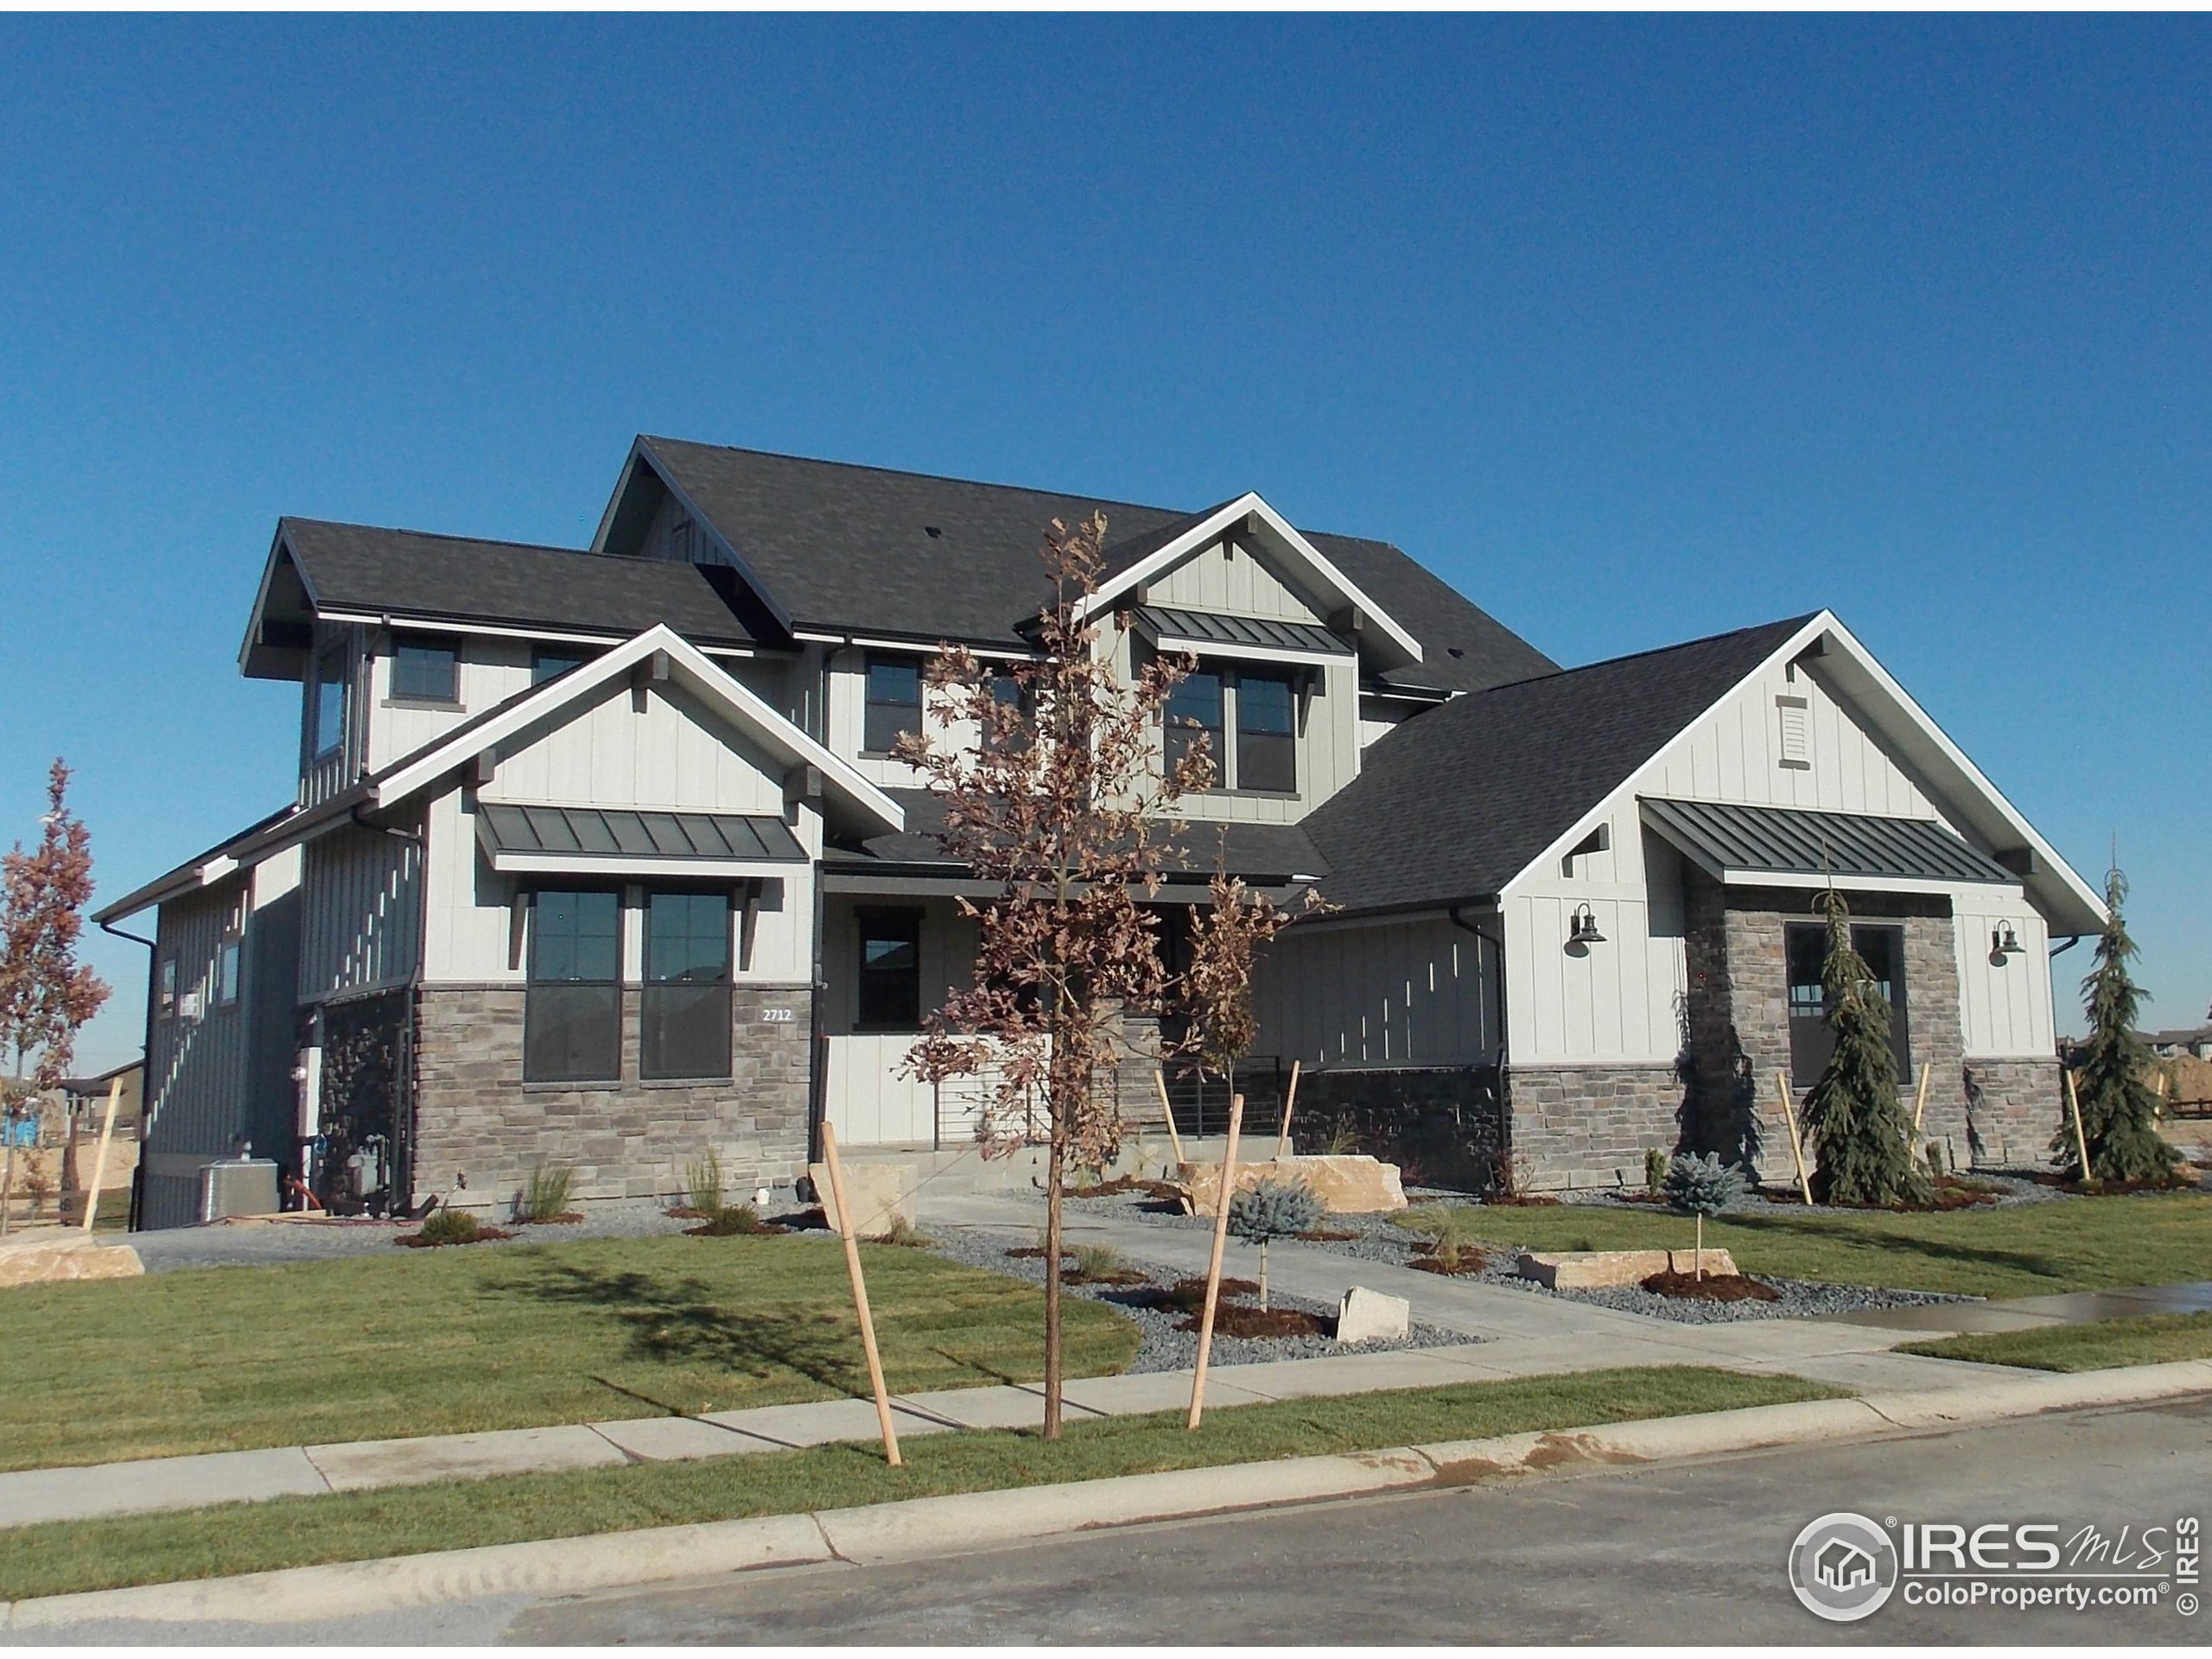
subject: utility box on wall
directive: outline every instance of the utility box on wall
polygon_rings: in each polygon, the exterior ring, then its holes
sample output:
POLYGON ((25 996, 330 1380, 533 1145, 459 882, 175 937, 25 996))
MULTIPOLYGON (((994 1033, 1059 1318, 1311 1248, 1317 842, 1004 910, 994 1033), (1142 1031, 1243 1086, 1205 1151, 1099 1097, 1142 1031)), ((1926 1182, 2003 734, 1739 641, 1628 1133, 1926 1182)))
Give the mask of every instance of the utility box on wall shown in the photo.
POLYGON ((206 1222, 227 1217, 270 1215, 278 1212, 277 1164, 272 1160, 234 1160, 207 1164, 201 1170, 200 1221, 206 1222))

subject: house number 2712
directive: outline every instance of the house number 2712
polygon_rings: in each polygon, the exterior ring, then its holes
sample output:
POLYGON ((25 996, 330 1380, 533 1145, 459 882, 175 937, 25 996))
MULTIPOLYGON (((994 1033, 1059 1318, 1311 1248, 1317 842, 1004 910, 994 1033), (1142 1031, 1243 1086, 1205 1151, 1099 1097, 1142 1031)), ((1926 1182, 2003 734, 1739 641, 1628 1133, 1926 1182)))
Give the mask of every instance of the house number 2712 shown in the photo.
POLYGON ((793 1010, 789 1007, 771 1007, 761 1008, 760 1019, 763 1023, 791 1023, 794 1017, 793 1010))

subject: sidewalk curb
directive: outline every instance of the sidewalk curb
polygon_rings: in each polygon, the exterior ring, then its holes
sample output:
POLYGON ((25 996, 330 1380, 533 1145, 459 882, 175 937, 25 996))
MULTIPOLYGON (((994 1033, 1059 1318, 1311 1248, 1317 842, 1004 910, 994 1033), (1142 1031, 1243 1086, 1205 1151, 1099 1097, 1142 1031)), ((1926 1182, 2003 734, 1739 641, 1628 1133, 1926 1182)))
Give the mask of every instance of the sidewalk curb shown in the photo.
POLYGON ((31 1599, 5 1605, 8 1632, 55 1631, 91 1621, 297 1623, 494 1597, 563 1595, 800 1565, 855 1564, 938 1557, 1106 1528, 1584 1468, 1638 1465, 1727 1452, 1961 1427, 2056 1411, 2212 1392, 2212 1361, 2186 1361, 2095 1372, 2037 1374, 1983 1386, 1810 1402, 1349 1453, 1112 1478, 1080 1483, 910 1499, 855 1508, 535 1541, 31 1599))

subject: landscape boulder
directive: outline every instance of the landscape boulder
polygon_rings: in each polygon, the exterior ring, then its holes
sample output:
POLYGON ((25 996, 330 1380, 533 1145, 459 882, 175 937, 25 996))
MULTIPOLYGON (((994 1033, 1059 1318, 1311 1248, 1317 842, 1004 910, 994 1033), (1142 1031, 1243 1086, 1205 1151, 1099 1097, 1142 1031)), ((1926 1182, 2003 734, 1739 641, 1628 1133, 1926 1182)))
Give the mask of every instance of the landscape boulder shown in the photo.
MULTIPOLYGON (((1567 1252, 1531 1252, 1520 1255, 1516 1268, 1520 1275, 1554 1289, 1589 1288, 1634 1285, 1659 1273, 1694 1273, 1694 1250, 1650 1249, 1567 1252)), ((1733 1276, 1738 1270, 1726 1249, 1709 1248, 1703 1252, 1704 1271, 1707 1275, 1733 1276)))
MULTIPOLYGON (((879 1238, 891 1232, 898 1221, 911 1227, 916 1220, 915 1203, 919 1173, 913 1164, 844 1160, 842 1165, 843 1182, 856 1219, 855 1235, 863 1238, 879 1238)), ((838 1211, 827 1165, 810 1165, 809 1174, 829 1224, 833 1230, 840 1230, 838 1211)))
MULTIPOLYGON (((1268 1179, 1306 1185, 1317 1195, 1328 1213, 1362 1213, 1402 1210, 1408 1206, 1397 1166, 1363 1154, 1294 1156, 1237 1166, 1236 1185, 1241 1192, 1268 1179)), ((1177 1177, 1191 1213, 1212 1214, 1218 1199, 1222 1165, 1217 1161, 1179 1164, 1177 1177)))
POLYGON ((0 1243, 0 1288, 53 1281, 141 1277, 145 1270, 136 1250, 126 1245, 104 1243, 79 1236, 47 1235, 0 1243))
POLYGON ((1381 1340, 1402 1340, 1408 1335, 1410 1306, 1407 1300, 1355 1286, 1344 1293, 1340 1309, 1335 1339, 1340 1344, 1381 1340))

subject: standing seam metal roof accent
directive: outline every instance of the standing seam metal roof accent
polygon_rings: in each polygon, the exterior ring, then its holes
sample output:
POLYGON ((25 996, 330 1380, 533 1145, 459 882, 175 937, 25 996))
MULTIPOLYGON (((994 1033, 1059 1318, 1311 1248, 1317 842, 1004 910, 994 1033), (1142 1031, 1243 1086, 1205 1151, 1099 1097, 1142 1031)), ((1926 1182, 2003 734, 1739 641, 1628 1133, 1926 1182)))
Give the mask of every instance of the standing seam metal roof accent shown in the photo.
POLYGON ((808 855, 779 816, 638 810, 488 803, 480 808, 488 836, 496 852, 693 860, 804 862, 808 855))
POLYGON ((1782 874, 1900 878, 2016 886, 2021 879, 1935 821, 1841 812, 1766 807, 1648 797, 1640 804, 1656 827, 1694 854, 1724 869, 1782 874))
POLYGON ((1338 656, 1356 656, 1355 647, 1332 630, 1315 625, 1159 607, 1142 607, 1135 613, 1140 623, 1154 635, 1266 649, 1281 649, 1338 656))

